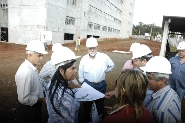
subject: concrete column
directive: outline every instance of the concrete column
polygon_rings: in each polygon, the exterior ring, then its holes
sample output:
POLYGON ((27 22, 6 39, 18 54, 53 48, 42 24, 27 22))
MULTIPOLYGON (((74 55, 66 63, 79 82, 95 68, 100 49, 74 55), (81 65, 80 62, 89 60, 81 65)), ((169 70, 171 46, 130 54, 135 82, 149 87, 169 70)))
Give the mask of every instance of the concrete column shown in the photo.
POLYGON ((168 24, 170 20, 171 19, 167 20, 166 19, 164 26, 163 35, 161 47, 159 56, 165 56, 166 48, 167 39, 168 33, 168 24))

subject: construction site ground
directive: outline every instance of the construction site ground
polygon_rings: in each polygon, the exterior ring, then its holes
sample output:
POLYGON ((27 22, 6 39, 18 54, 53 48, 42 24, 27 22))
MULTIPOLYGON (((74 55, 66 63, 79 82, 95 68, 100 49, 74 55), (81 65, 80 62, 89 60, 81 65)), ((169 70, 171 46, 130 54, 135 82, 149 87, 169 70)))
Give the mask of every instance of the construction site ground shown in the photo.
MULTIPOLYGON (((19 118, 17 114, 17 102, 18 104, 17 96, 15 80, 15 74, 17 70, 21 63, 25 60, 27 56, 25 52, 25 50, 26 46, 24 45, 15 44, 3 42, 0 42, 0 118, 2 123, 17 123, 19 122, 19 118)), ((130 39, 121 40, 117 39, 108 39, 105 41, 99 41, 98 50, 100 52, 102 52, 106 54, 112 59, 115 64, 115 66, 112 72, 108 73, 107 74, 106 78, 107 84, 107 91, 113 90, 114 88, 114 82, 116 78, 119 74, 125 62, 129 59, 131 59, 131 54, 129 53, 123 53, 111 52, 115 50, 124 51, 128 52, 130 48, 130 45, 134 42, 136 42, 148 45, 151 49, 154 56, 159 55, 160 50, 161 42, 152 41, 148 40, 130 39)), ((81 56, 87 54, 87 49, 85 45, 85 39, 81 41, 80 52, 76 52, 74 49, 75 49, 75 42, 64 44, 63 45, 68 47, 75 52, 76 55, 81 56)), ((48 55, 44 55, 44 57, 42 65, 38 66, 38 70, 40 70, 43 64, 44 64, 50 59, 52 51, 51 50, 52 45, 49 45, 48 55)), ((105 105, 108 106, 113 106, 117 98, 113 97, 110 99, 106 99, 105 101, 105 105)), ((43 123, 46 123, 48 117, 47 112, 46 105, 43 105, 43 123)), ((183 99, 182 102, 182 118, 185 123, 185 99, 183 99)), ((83 109, 81 106, 79 113, 79 123, 83 123, 83 109)), ((77 64, 79 64, 79 62, 81 58, 77 59, 77 64)))

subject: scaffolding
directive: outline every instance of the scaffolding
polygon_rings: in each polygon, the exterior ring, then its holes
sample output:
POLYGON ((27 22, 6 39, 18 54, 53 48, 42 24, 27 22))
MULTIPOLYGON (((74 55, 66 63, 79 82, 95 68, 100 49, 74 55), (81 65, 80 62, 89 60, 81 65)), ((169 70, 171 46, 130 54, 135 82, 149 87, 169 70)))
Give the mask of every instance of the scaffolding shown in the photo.
POLYGON ((0 0, 0 41, 8 41, 8 7, 7 0, 0 0))

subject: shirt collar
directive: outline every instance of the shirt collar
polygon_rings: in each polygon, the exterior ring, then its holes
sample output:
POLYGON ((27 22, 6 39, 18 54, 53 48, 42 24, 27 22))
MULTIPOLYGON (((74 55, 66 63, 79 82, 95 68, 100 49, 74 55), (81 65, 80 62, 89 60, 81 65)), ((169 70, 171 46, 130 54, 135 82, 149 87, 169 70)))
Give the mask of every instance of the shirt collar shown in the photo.
POLYGON ((30 67, 35 71, 37 71, 36 67, 31 64, 26 58, 25 61, 28 65, 30 67))
POLYGON ((153 99, 157 98, 170 89, 170 86, 168 85, 158 91, 156 92, 152 95, 153 99))

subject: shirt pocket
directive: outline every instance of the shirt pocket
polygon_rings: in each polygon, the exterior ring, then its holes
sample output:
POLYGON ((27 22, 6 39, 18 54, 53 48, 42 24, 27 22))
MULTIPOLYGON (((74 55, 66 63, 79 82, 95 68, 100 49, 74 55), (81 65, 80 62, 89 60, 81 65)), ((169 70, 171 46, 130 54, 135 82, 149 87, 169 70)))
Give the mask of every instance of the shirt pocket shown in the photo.
POLYGON ((90 71, 92 69, 90 65, 84 65, 84 72, 86 72, 86 73, 90 71))
POLYGON ((175 63, 171 63, 171 70, 174 71, 176 67, 176 64, 175 63))

